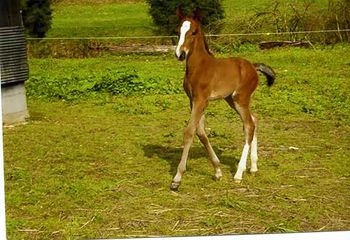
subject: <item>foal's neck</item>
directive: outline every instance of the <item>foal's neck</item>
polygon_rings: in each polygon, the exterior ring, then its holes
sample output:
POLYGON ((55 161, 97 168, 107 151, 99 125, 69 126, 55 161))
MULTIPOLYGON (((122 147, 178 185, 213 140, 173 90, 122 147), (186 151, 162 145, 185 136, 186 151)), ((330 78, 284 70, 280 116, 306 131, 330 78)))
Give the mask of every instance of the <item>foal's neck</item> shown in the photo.
POLYGON ((193 68, 200 65, 197 63, 199 63, 213 57, 213 56, 209 51, 205 38, 205 37, 201 30, 198 34, 199 34, 195 40, 194 47, 192 51, 187 60, 187 66, 191 68, 192 66, 193 68))

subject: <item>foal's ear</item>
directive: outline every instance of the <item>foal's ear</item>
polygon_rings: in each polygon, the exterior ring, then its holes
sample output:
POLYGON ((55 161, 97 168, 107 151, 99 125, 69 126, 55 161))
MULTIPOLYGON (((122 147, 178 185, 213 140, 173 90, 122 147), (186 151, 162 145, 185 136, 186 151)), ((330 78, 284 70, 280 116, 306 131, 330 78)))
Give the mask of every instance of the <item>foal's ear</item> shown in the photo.
POLYGON ((198 21, 201 21, 202 19, 202 9, 199 7, 198 6, 194 12, 193 17, 193 18, 198 21))
POLYGON ((180 21, 184 19, 185 17, 185 16, 181 7, 182 6, 178 6, 176 10, 176 15, 180 21))

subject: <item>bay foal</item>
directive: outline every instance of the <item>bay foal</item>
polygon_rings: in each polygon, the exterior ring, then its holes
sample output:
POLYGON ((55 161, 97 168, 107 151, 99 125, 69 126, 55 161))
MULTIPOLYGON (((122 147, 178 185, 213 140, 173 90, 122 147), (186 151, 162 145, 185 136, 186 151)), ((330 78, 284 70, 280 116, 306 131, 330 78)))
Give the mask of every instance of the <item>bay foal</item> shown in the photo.
POLYGON ((180 36, 178 44, 176 48, 176 57, 181 61, 186 60, 186 71, 183 84, 184 89, 190 101, 191 115, 188 125, 185 129, 184 134, 184 147, 181 159, 171 185, 171 190, 177 190, 180 184, 181 179, 186 169, 186 163, 190 147, 196 134, 206 149, 215 171, 215 178, 219 180, 223 176, 219 164, 219 160, 212 147, 206 134, 204 125, 205 123, 204 111, 210 100, 223 99, 239 114, 244 126, 245 142, 242 153, 234 179, 237 182, 241 182, 243 173, 246 169, 246 164, 249 151, 251 149, 251 165, 250 172, 254 173, 258 171, 257 164, 258 157, 257 152, 257 143, 256 130, 257 122, 249 108, 251 96, 258 84, 258 76, 257 71, 262 72, 267 78, 269 87, 273 84, 275 77, 274 71, 269 67, 263 64, 253 64, 244 59, 236 57, 220 59, 216 58, 210 53, 203 33, 200 24, 200 17, 196 13, 194 17, 185 17, 178 9, 177 14, 180 20, 180 36))

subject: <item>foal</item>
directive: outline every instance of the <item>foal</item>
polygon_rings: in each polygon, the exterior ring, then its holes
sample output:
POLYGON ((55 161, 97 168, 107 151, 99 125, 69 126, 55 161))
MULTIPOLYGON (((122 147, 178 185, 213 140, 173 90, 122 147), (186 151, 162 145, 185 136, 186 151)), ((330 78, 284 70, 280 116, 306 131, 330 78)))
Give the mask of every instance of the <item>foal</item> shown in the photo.
POLYGON ((269 87, 273 84, 275 77, 274 71, 269 67, 263 64, 253 64, 244 59, 235 57, 222 59, 217 59, 210 53, 201 28, 199 16, 189 17, 183 16, 179 10, 177 14, 181 22, 179 43, 176 48, 176 57, 181 61, 186 60, 186 71, 183 84, 184 89, 190 101, 191 115, 188 125, 185 129, 184 134, 184 147, 181 159, 171 185, 171 190, 178 190, 182 176, 186 169, 186 163, 195 132, 207 151, 210 159, 215 170, 215 177, 218 181, 223 175, 219 166, 219 160, 212 147, 206 134, 204 125, 205 121, 204 112, 210 100, 223 99, 239 114, 244 126, 245 142, 242 153, 234 179, 237 182, 241 182, 243 173, 246 169, 246 164, 249 151, 251 148, 251 165, 250 172, 254 173, 258 171, 257 166, 257 144, 256 129, 257 123, 256 119, 250 111, 249 106, 251 96, 258 84, 258 76, 257 71, 262 72, 267 78, 269 87))

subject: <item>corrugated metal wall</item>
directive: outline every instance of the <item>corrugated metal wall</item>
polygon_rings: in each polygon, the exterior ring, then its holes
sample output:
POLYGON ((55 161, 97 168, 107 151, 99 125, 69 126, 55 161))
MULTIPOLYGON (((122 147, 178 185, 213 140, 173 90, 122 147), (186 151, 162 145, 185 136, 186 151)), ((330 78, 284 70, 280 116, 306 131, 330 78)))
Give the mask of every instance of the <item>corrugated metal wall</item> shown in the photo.
POLYGON ((11 26, 9 27, 0 27, 0 56, 1 78, 1 86, 14 83, 26 81, 28 77, 28 66, 27 61, 25 41, 23 29, 21 26, 11 26))
POLYGON ((26 51, 26 44, 24 34, 24 30, 22 26, 21 16, 20 11, 20 4, 19 0, 0 0, 0 57, 1 79, 1 86, 17 83, 25 81, 28 77, 28 69, 26 51))

